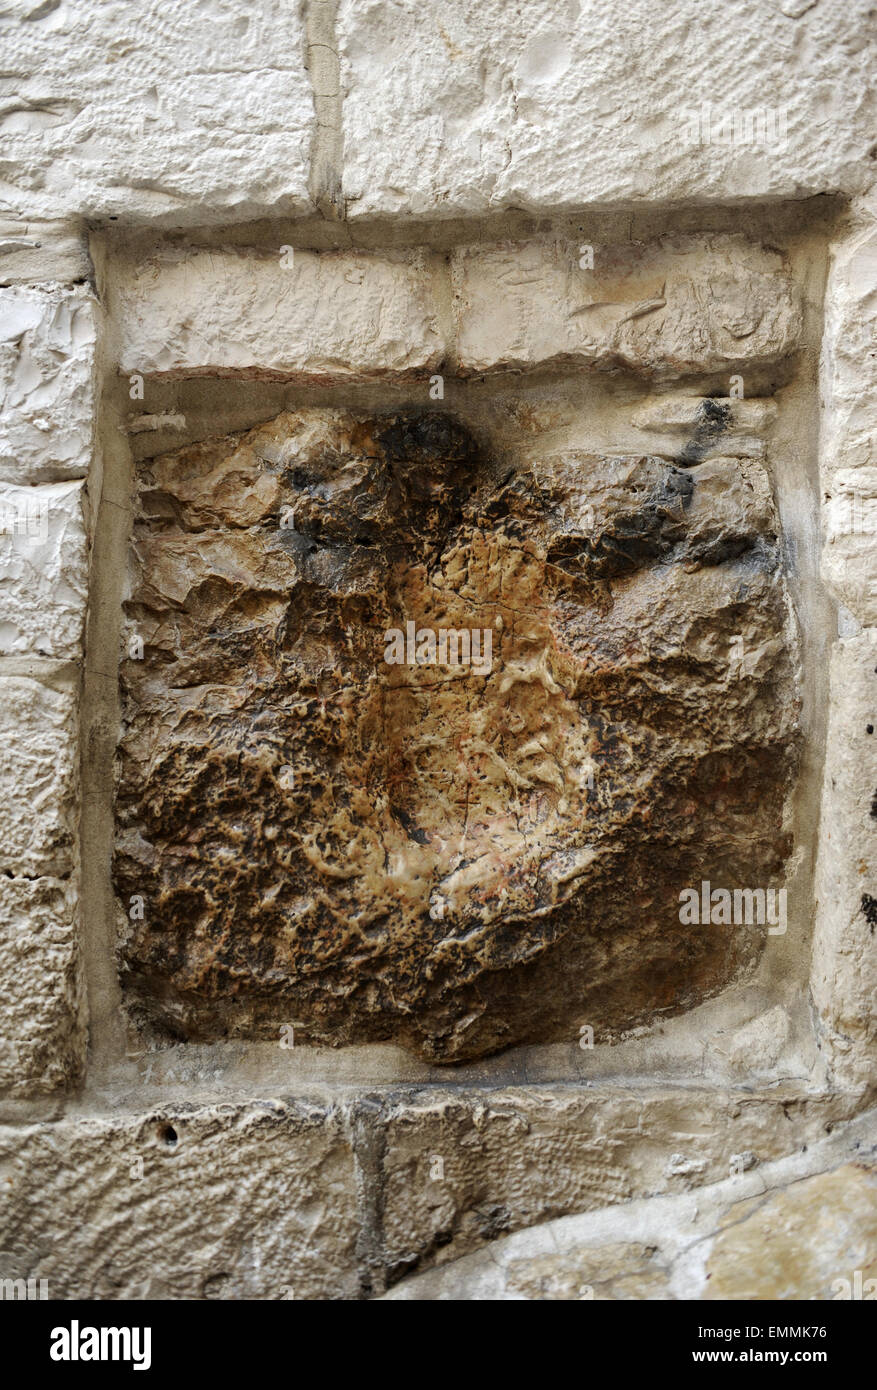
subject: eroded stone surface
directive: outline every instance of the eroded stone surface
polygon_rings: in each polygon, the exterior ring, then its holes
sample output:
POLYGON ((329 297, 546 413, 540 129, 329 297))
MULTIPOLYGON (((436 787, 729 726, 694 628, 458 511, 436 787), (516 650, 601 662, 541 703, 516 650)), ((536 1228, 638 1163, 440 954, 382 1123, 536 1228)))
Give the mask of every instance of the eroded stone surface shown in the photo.
POLYGON ((6 86, 0 126, 4 147, 4 203, 27 217, 59 217, 71 212, 87 215, 169 219, 178 224, 266 215, 291 215, 308 208, 307 163, 314 118, 311 89, 304 63, 302 17, 296 6, 256 0, 243 11, 231 0, 210 0, 204 5, 170 9, 158 0, 146 0, 135 13, 93 3, 6 6, 0 21, 6 86))
POLYGON ((356 1186, 353 1155, 340 1114, 331 1106, 263 1100, 246 1104, 209 1106, 0 1129, 0 1167, 5 1196, 0 1208, 0 1252, 18 1261, 22 1277, 47 1278, 51 1299, 271 1299, 346 1298, 358 1296, 356 1186))
POLYGON ((830 275, 826 291, 825 330, 822 348, 822 391, 824 407, 821 441, 821 484, 825 504, 822 566, 824 575, 844 603, 863 624, 877 624, 877 580, 875 576, 874 553, 877 540, 877 470, 873 445, 877 430, 877 365, 873 346, 877 329, 877 232, 874 227, 877 208, 872 197, 870 205, 858 205, 852 210, 849 227, 833 248, 830 275))
POLYGON ((790 843, 781 821, 796 728, 792 646, 769 484, 760 464, 721 457, 688 469, 651 457, 540 456, 508 478, 457 422, 441 413, 372 419, 316 410, 164 456, 142 472, 130 621, 146 658, 125 663, 125 725, 120 761, 116 882, 123 905, 144 898, 144 918, 128 917, 123 945, 126 985, 140 1017, 185 1037, 274 1032, 281 1021, 300 1020, 306 1041, 402 1040, 437 1061, 474 1057, 517 1041, 570 1037, 576 1018, 608 1031, 696 1003, 756 960, 765 926, 680 923, 679 894, 687 885, 766 886, 779 875, 790 843), (386 665, 385 632, 420 628, 490 634, 491 666, 386 665))
POLYGON ((742 236, 668 237, 655 244, 592 248, 593 268, 579 266, 579 246, 573 241, 552 240, 463 249, 454 256, 455 311, 460 362, 465 372, 531 367, 547 362, 633 369, 660 377, 752 367, 778 360, 794 349, 802 326, 800 312, 780 255, 753 244, 742 236))
MULTIPOLYGON (((408 1165, 407 1183, 415 1198, 408 1236, 409 1266, 388 1264, 391 1285, 387 1300, 581 1299, 811 1299, 872 1297, 877 1288, 865 1282, 874 1274, 874 1112, 842 1125, 828 1117, 840 1097, 791 1104, 780 1094, 725 1098, 689 1092, 637 1098, 629 1093, 603 1108, 593 1095, 565 1101, 554 1091, 549 1137, 538 1104, 523 1104, 530 1125, 513 1126, 512 1116, 522 1120, 520 1093, 508 1092, 508 1113, 495 1094, 465 1129, 457 1107, 458 1141, 422 1130, 422 1162, 408 1165), (577 1171, 592 1162, 600 1144, 631 1178, 627 1201, 610 1194, 584 1201, 575 1190, 577 1171), (700 1170, 669 1183, 657 1175, 654 1164, 675 1133, 706 1159, 700 1170), (432 1244, 418 1262, 415 1252, 430 1202, 437 1215, 432 1244), (728 1146, 751 1136, 759 1154, 732 1153, 728 1146), (514 1175, 520 1174, 528 1200, 520 1205, 514 1175), (446 1178, 437 1178, 437 1158, 444 1153, 446 1178), (460 1191, 476 1192, 481 1198, 466 1205, 460 1191), (643 1124, 639 1136, 632 1132, 637 1113, 643 1124), (567 1203, 562 1175, 572 1183, 567 1203), (551 1173, 559 1181, 549 1197, 551 1173), (568 1132, 568 1150, 558 1142, 568 1132)), ((393 1194, 394 1229, 403 1240, 401 1182, 393 1194)))
MULTIPOLYGON (((790 1146, 815 1145, 856 1108, 851 1097, 823 1095, 803 1099, 787 1086, 768 1094, 659 1088, 648 1091, 584 1089, 573 1086, 531 1086, 477 1093, 423 1091, 392 1103, 380 1130, 383 1241, 389 1285, 413 1271, 450 1262, 505 1234, 558 1216, 616 1207, 660 1193, 669 1198, 741 1174, 745 1176, 788 1154, 790 1146)), ((617 1238, 632 1238, 632 1228, 617 1238)))
POLYGON ((16 878, 0 875, 0 975, 3 991, 3 1010, 0 1016, 0 1089, 18 1096, 53 1091, 79 1076, 84 1058, 85 1035, 77 927, 77 883, 73 880, 16 878))
POLYGON ((713 1245, 707 1267, 708 1285, 703 1296, 709 1300, 771 1299, 831 1299, 874 1298, 877 1285, 877 1170, 873 1164, 848 1164, 835 1171, 807 1178, 765 1199, 752 1199, 730 1206, 713 1245))
POLYGON ((56 690, 28 677, 4 676, 0 680, 0 871, 24 876, 65 875, 71 871, 76 840, 76 792, 79 752, 76 690, 56 690))
POLYGON ((822 802, 822 825, 816 876, 816 920, 810 989, 819 1014, 819 1035, 837 1083, 861 1087, 873 1082, 877 1046, 875 932, 877 925, 877 642, 874 628, 853 638, 837 642, 832 650, 830 672, 831 709, 822 802))
POLYGON ((94 360, 96 333, 94 301, 86 289, 12 287, 0 291, 0 477, 21 485, 87 475, 90 463, 95 411, 94 360))
POLYGON ((121 370, 130 373, 179 375, 241 371, 253 375, 303 376, 312 380, 402 375, 436 366, 444 352, 425 252, 391 254, 316 253, 288 248, 258 255, 198 251, 167 253, 130 267, 119 285, 112 309, 118 325, 121 370))
POLYGON ((344 182, 349 216, 445 216, 512 207, 543 211, 579 205, 665 204, 802 196, 838 189, 852 193, 870 184, 869 152, 873 144, 872 19, 867 1, 799 7, 763 2, 756 12, 742 0, 703 0, 695 6, 656 7, 647 0, 631 0, 621 12, 591 0, 534 0, 518 9, 496 0, 474 7, 463 0, 450 0, 432 23, 417 0, 399 0, 391 9, 377 0, 341 0, 338 18, 343 92, 344 182))
POLYGON ((84 511, 84 483, 75 482, 28 488, 0 484, 0 655, 28 654, 73 659, 81 654, 88 588, 88 552, 84 511))

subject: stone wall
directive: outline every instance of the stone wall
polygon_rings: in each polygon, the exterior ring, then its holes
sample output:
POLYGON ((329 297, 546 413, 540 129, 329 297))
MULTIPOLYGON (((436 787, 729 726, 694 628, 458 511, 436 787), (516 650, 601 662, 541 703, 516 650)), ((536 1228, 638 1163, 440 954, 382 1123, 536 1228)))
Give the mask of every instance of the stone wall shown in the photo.
POLYGON ((873 1265, 873 1117, 877 795, 877 519, 873 41, 864 2, 654 5, 542 0, 521 9, 342 0, 115 6, 67 0, 5 10, 0 231, 0 979, 0 1278, 46 1278, 56 1298, 616 1298, 823 1298, 873 1265), (448 632, 489 643, 489 658, 454 664, 429 647, 448 632), (837 1214, 833 1236, 810 1219, 818 1205, 837 1214), (786 1234, 771 1252, 771 1212, 786 1234))

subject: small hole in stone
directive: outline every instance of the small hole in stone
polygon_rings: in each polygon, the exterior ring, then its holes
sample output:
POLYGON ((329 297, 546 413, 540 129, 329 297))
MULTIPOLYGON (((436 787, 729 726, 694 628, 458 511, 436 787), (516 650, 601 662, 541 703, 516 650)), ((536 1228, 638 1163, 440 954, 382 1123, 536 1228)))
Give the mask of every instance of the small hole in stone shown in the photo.
POLYGON ((874 730, 874 725, 869 723, 866 727, 866 731, 869 735, 873 734, 874 730))
POLYGON ((179 1139, 176 1131, 173 1126, 169 1124, 165 1124, 160 1127, 159 1131, 159 1135, 167 1145, 175 1145, 179 1139))

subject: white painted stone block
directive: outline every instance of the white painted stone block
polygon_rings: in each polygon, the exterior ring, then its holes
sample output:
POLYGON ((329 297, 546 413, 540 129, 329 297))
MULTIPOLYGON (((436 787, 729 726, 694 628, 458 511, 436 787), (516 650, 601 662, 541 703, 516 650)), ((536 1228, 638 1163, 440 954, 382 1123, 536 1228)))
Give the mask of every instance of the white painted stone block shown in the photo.
POLYGON ((85 483, 65 482, 27 489, 0 482, 0 655, 33 655, 75 660, 81 656, 87 600, 88 572, 88 549, 84 513, 85 483))
POLYGON ((21 485, 87 475, 91 458, 96 403, 94 364, 96 336, 96 313, 94 300, 87 288, 12 288, 0 290, 0 478, 21 485))
POLYGON ((868 184, 874 132, 867 98, 873 76, 868 0, 837 0, 794 8, 768 0, 698 0, 662 5, 632 0, 620 7, 597 0, 533 0, 515 7, 502 0, 445 0, 433 15, 419 0, 340 0, 338 22, 343 98, 344 182, 349 216, 448 216, 514 208, 543 212, 579 206, 802 197, 834 189, 854 193, 868 184))
POLYGON ((810 990, 819 1015, 821 1042, 837 1083, 854 1087, 872 1083, 877 1052, 877 1021, 873 1007, 877 993, 877 956, 874 949, 877 926, 877 629, 871 628, 852 638, 836 642, 832 650, 830 685, 831 700, 815 890, 817 905, 810 990))

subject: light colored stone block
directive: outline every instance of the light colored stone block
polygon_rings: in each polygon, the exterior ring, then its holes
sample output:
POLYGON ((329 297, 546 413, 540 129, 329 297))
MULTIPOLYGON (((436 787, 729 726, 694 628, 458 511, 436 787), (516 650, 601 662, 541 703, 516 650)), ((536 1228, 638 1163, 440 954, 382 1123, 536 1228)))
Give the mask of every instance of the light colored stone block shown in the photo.
POLYGON ((474 373, 500 369, 532 368, 547 363, 637 370, 661 378, 701 372, 734 371, 780 360, 796 347, 801 327, 800 311, 781 256, 735 234, 666 238, 654 243, 594 248, 594 268, 580 266, 577 242, 548 239, 465 248, 454 254, 453 271, 457 348, 463 372, 474 373))
POLYGON ((111 311, 120 331, 119 357, 123 373, 186 375, 213 372, 318 379, 403 375, 435 366, 444 354, 427 262, 422 253, 378 254, 279 252, 268 255, 205 252, 169 253, 130 267, 114 294, 111 311))
POLYGON ((59 217, 74 211, 90 217, 163 218, 177 225, 299 213, 307 208, 307 162, 314 121, 311 89, 303 58, 303 18, 298 5, 256 0, 242 8, 232 0, 212 0, 208 6, 172 6, 148 0, 134 9, 91 3, 6 6, 0 25, 6 77, 0 131, 4 146, 5 203, 27 217, 59 217))
POLYGON ((73 690, 56 691, 34 679, 20 676, 0 676, 0 871, 25 876, 64 874, 71 872, 76 835, 76 795, 78 760, 77 692, 73 690))
POLYGON ((821 366, 823 409, 821 449, 821 486, 826 503, 822 567, 824 575, 846 607, 864 624, 877 624, 877 451, 877 355, 874 350, 877 328, 877 205, 855 207, 849 233, 835 245, 826 293, 825 324, 821 366))
POLYGON ((815 5, 713 0, 663 6, 632 0, 620 10, 596 0, 532 0, 518 8, 500 0, 448 0, 431 20, 418 0, 341 0, 337 22, 344 98, 344 183, 349 216, 447 216, 510 208, 544 211, 586 204, 664 203, 808 196, 829 190, 855 192, 869 181, 873 128, 868 99, 871 67, 868 0, 815 5))
POLYGON ((85 483, 66 482, 33 488, 22 488, 0 483, 0 655, 34 655, 76 660, 81 655, 88 587, 88 549, 84 513, 85 483))
POLYGON ((358 1297, 356 1182, 353 1156, 338 1111, 315 1104, 257 1100, 246 1103, 152 1111, 130 1116, 86 1119, 0 1131, 0 1162, 5 1179, 5 1198, 0 1210, 0 1249, 33 1277, 48 1279, 50 1299, 254 1299, 279 1300, 358 1297))
POLYGON ((739 1167, 744 1150, 755 1156, 742 1160, 747 1167, 775 1161, 804 1144, 812 1146, 853 1110, 850 1097, 813 1094, 803 1099, 787 1086, 760 1093, 661 1087, 642 1092, 543 1085, 482 1091, 428 1089, 391 1103, 380 1127, 383 1157, 382 1206, 386 1264, 390 1285, 407 1271, 452 1261, 501 1235, 558 1215, 599 1210, 657 1194, 673 1195, 725 1180, 739 1167))
POLYGON ((0 478, 22 485, 87 475, 91 457, 96 403, 94 365, 96 334, 95 303, 86 287, 70 289, 14 287, 0 290, 0 478))
POLYGON ((0 875, 0 986, 4 1005, 0 1018, 0 1089, 20 1097, 52 1091, 78 1078, 84 1062, 85 1024, 77 929, 77 886, 73 880, 10 878, 0 875))
POLYGON ((810 989, 818 1012, 821 1045, 829 1062, 836 1084, 862 1088, 873 1081, 877 1049, 875 929, 877 925, 877 630, 871 628, 858 636, 837 642, 832 651, 830 681, 830 710, 815 891, 817 904, 810 989))
POLYGON ((45 222, 20 220, 0 220, 0 286, 53 282, 68 284, 88 279, 93 272, 85 236, 78 226, 56 221, 45 222))
POLYGON ((649 1197, 545 1222, 493 1241, 484 1248, 407 1279, 385 1295, 385 1301, 445 1301, 790 1300, 869 1299, 877 1286, 874 1253, 877 1170, 868 1152, 874 1133, 874 1112, 771 1164, 739 1168, 723 1181, 700 1187, 696 1193, 649 1197))

